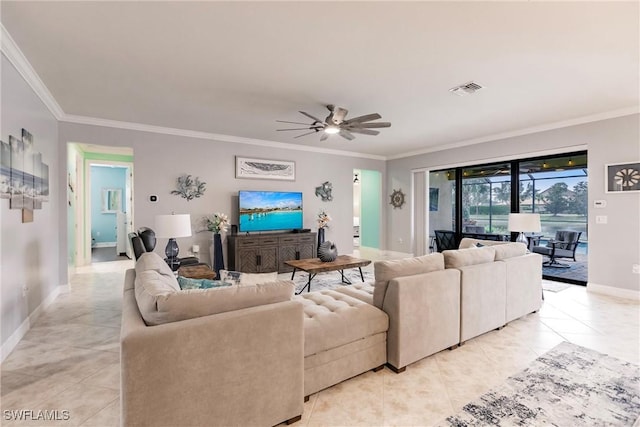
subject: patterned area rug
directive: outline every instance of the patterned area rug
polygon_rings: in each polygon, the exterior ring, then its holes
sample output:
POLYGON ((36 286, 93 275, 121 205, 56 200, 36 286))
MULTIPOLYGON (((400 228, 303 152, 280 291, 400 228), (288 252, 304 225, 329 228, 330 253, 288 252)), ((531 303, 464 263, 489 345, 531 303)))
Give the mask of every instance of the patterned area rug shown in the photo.
MULTIPOLYGON (((341 276, 339 271, 332 271, 334 272, 319 273, 311 280, 311 290, 314 291, 332 289, 341 286, 350 286, 345 284, 341 283, 341 276)), ((296 292, 302 289, 307 284, 308 278, 308 273, 297 271, 293 280, 296 285, 296 292)), ((353 283, 363 283, 358 269, 345 270, 345 276, 353 283)), ((364 278, 366 282, 374 282, 374 273, 367 271, 363 271, 364 278)), ((278 279, 283 280, 291 280, 291 273, 282 273, 278 275, 278 279)))
POLYGON ((443 426, 560 426, 632 426, 640 415, 640 367, 565 341, 534 361, 530 367, 518 374, 507 379, 505 383, 468 404, 457 414, 446 419, 443 426))

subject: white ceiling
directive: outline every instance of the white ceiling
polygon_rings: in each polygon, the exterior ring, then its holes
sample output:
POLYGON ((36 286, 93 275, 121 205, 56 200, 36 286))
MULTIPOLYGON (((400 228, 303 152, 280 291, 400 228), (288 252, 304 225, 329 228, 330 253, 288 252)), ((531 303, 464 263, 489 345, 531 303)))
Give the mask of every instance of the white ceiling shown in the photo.
POLYGON ((71 121, 83 116, 370 154, 390 158, 408 153, 468 142, 590 116, 618 115, 639 108, 639 2, 173 2, 23 2, 1 1, 1 19, 4 26, 71 121), (335 135, 321 143, 317 134, 294 139, 298 132, 276 132, 279 120, 307 122, 298 109, 325 118, 329 102, 350 109, 349 117, 376 112, 393 125, 376 136, 359 135, 351 143, 335 135), (473 80, 487 87, 474 95, 462 97, 447 92, 451 87, 473 80))

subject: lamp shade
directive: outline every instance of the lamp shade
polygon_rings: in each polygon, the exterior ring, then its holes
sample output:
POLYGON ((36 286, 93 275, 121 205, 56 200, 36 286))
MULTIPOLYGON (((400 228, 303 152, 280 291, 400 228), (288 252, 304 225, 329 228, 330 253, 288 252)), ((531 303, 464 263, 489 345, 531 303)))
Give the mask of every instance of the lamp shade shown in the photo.
POLYGON ((541 230, 540 215, 533 213, 510 213, 508 219, 508 227, 509 231, 516 232, 540 232, 541 230))
POLYGON ((187 237, 192 236, 190 216, 189 214, 175 214, 173 215, 157 215, 155 218, 155 228, 156 236, 162 238, 172 238, 187 237))

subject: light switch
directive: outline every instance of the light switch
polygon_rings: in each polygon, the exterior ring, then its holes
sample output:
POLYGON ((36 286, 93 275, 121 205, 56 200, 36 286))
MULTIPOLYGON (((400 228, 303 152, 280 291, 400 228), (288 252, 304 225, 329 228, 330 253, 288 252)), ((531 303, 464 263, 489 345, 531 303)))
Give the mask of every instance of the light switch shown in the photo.
POLYGON ((596 224, 607 224, 608 218, 606 215, 599 215, 601 216, 596 216, 595 219, 596 224))

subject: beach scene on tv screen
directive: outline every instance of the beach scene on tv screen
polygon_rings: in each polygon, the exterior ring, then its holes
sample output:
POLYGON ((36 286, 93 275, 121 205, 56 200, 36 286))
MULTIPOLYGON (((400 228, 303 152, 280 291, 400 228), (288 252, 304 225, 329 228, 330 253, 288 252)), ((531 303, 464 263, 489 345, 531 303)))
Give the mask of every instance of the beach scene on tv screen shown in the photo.
POLYGON ((302 193, 288 192, 274 192, 240 191, 239 196, 239 229, 243 232, 293 229, 302 228, 303 219, 302 202, 302 193))

